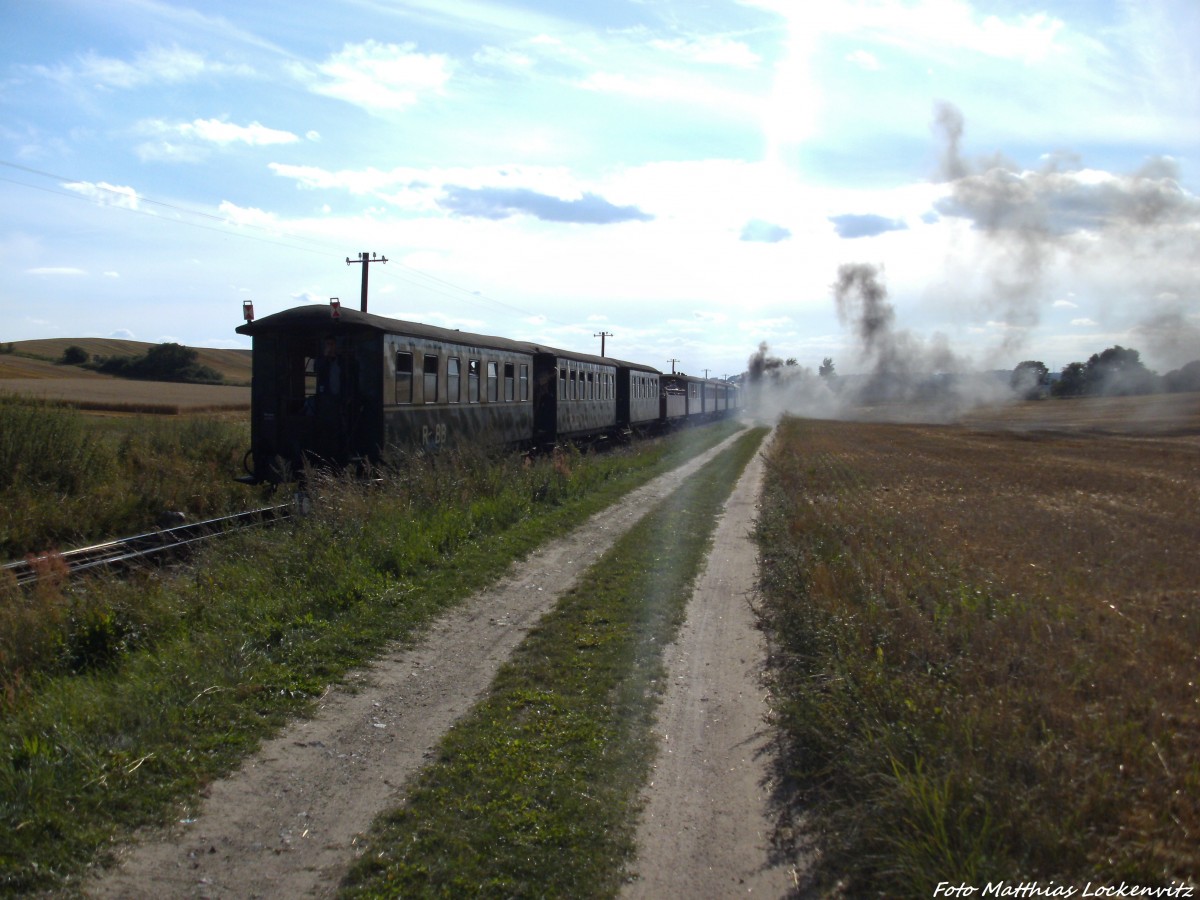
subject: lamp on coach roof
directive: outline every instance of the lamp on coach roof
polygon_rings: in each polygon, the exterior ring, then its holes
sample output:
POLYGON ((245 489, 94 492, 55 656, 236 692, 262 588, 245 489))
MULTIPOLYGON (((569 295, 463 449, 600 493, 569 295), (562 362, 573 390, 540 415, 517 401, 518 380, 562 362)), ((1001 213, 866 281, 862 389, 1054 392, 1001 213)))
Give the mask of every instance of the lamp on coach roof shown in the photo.
POLYGON ((244 320, 248 323, 253 322, 254 318, 254 308, 252 300, 243 300, 243 310, 244 320))
POLYGON ((336 297, 332 297, 330 300, 330 307, 331 317, 334 319, 340 319, 340 300, 336 297))

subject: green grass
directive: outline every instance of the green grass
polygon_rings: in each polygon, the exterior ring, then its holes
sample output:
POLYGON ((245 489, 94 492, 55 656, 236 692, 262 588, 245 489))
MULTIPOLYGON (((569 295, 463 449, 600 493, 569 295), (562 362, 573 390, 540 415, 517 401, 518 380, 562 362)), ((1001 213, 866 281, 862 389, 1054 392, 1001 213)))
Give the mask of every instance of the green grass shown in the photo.
POLYGON ((19 894, 62 886, 135 827, 165 823, 208 782, 222 775, 290 717, 304 714, 327 685, 372 657, 389 641, 415 637, 434 615, 500 575, 512 560, 736 430, 730 423, 640 444, 633 451, 589 456, 566 453, 528 465, 520 458, 415 460, 371 486, 330 479, 313 479, 314 513, 290 526, 233 537, 183 574, 59 585, 49 578, 31 592, 0 584, 0 893, 19 894))
POLYGON ((6 561, 28 554, 152 530, 159 515, 168 510, 182 511, 195 520, 226 514, 259 505, 260 497, 233 482, 250 439, 245 421, 232 422, 219 417, 198 415, 168 420, 144 416, 97 420, 62 406, 0 394, 0 558, 6 561))
POLYGON ((717 513, 764 436, 764 429, 747 433, 637 523, 580 581, 526 639, 496 677, 490 694, 444 739, 435 761, 412 784, 405 804, 377 827, 345 893, 349 897, 418 896, 615 896, 634 852, 638 793, 645 781, 655 748, 650 730, 663 681, 662 653, 684 619, 692 585, 705 556, 717 513))

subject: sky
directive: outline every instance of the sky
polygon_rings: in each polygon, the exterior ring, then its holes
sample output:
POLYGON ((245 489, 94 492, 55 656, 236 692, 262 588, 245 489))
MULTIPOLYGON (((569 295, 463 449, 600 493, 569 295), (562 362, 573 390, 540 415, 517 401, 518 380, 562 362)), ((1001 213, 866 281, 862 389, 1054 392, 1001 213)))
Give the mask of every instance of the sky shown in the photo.
POLYGON ((0 0, 0 341, 103 335, 207 347, 250 347, 234 330, 249 299, 259 317, 304 303, 360 305, 361 251, 387 258, 369 266, 371 313, 600 353, 653 366, 721 377, 742 372, 760 345, 813 370, 829 357, 843 374, 869 366, 856 304, 838 292, 850 272, 865 273, 903 346, 919 354, 936 347, 936 367, 1007 368, 1032 358, 1056 370, 1115 344, 1137 349, 1161 373, 1200 356, 1200 10, 1198 0, 602 0, 353 0, 313 3, 129 0, 0 0))

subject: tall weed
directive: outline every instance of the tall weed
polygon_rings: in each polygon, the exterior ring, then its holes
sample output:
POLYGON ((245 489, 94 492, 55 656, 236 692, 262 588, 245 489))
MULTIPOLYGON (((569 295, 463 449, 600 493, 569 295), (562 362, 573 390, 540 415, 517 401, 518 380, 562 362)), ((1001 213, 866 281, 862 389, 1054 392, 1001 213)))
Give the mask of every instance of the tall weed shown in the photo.
POLYGON ((195 520, 225 514, 256 505, 260 497, 234 481, 247 440, 245 423, 204 416, 168 419, 142 418, 95 420, 69 408, 0 395, 0 556, 5 558, 151 530, 160 514, 167 510, 180 510, 195 520))

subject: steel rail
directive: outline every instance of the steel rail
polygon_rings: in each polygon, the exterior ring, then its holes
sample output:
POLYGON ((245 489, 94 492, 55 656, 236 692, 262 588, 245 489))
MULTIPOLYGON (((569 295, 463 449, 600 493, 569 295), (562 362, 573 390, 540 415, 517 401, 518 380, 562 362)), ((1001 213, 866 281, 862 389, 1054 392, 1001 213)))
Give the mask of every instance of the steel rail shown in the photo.
POLYGON ((293 504, 283 504, 153 531, 58 553, 31 554, 23 559, 4 564, 0 572, 12 576, 19 586, 38 581, 42 572, 61 571, 61 566, 66 566, 66 575, 73 576, 96 568, 126 565, 164 553, 179 553, 197 543, 224 536, 239 530, 289 518, 293 511, 293 504))

